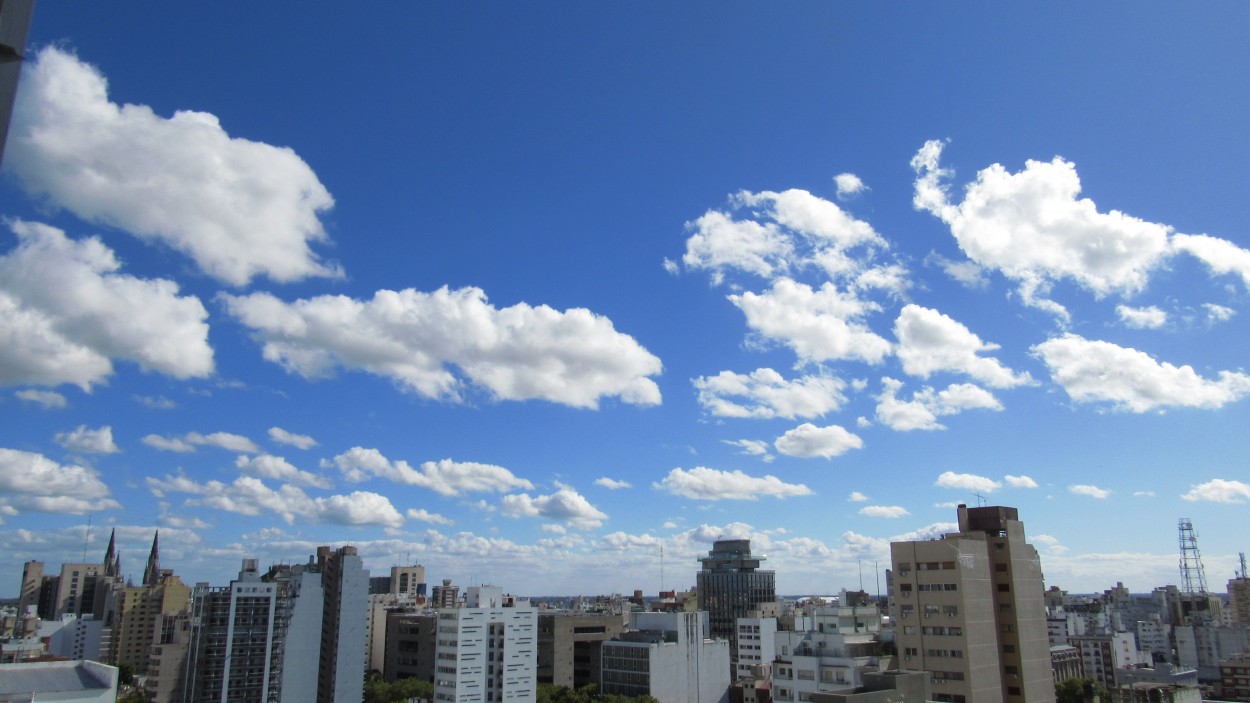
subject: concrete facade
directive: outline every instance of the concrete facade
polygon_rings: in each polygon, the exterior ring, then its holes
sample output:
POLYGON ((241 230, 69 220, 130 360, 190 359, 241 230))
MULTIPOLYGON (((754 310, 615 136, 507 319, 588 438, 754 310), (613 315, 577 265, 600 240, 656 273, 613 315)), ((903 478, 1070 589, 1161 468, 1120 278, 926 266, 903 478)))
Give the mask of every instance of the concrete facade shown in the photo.
POLYGON ((650 695, 665 703, 728 703, 730 680, 729 644, 727 640, 708 638, 707 614, 682 612, 648 613, 634 612, 629 614, 629 631, 621 635, 621 639, 604 642, 602 646, 603 660, 600 689, 604 693, 629 696, 650 695))
POLYGON ((892 543, 891 595, 896 605, 896 636, 900 668, 930 671, 934 700, 956 703, 1054 703, 1054 689, 1039 554, 1025 539, 1024 529, 1015 508, 998 506, 971 508, 961 504, 958 509, 959 532, 946 534, 942 539, 892 543))
POLYGON ((625 630, 626 618, 620 614, 556 612, 538 614, 537 682, 557 685, 575 689, 591 683, 597 684, 600 678, 602 642, 612 639, 625 630))
POLYGON ((503 595, 499 588, 485 586, 470 588, 466 601, 477 605, 473 607, 440 609, 437 620, 435 701, 462 703, 532 702, 536 697, 537 627, 537 610, 532 607, 502 607, 503 595))
POLYGON ((696 575, 696 588, 699 610, 709 612, 710 637, 729 640, 731 653, 737 652, 736 633, 738 618, 747 617, 762 604, 775 601, 775 572, 758 568, 766 557, 752 554, 750 540, 716 540, 707 556, 700 557, 701 569, 696 575))

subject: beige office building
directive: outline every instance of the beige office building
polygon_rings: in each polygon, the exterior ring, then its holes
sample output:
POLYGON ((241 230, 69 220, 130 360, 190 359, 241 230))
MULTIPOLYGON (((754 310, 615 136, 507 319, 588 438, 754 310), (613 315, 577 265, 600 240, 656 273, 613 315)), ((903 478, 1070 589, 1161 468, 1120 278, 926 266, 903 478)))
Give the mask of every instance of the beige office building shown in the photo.
POLYGON ((891 544, 899 669, 925 670, 931 678, 933 700, 955 703, 1055 703, 1043 594, 1043 580, 1038 552, 1027 542, 1016 508, 996 506, 971 508, 961 504, 958 509, 959 532, 946 534, 940 539, 891 544))

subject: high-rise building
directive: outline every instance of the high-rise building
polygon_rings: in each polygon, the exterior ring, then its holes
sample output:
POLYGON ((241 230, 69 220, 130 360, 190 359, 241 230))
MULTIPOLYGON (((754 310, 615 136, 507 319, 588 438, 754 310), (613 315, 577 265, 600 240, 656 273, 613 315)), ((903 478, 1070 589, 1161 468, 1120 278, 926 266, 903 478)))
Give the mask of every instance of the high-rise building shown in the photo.
POLYGON ((1040 559, 1036 549, 1025 541, 1025 533, 1016 508, 996 506, 971 508, 958 506, 958 531, 933 540, 892 543, 892 595, 895 605, 896 639, 901 669, 919 669, 930 673, 934 700, 958 703, 1053 703, 1054 695, 1040 559))
POLYGON ((17 610, 19 617, 25 617, 29 605, 39 606, 41 588, 44 581, 44 563, 40 561, 27 561, 24 566, 17 610))
POLYGON ((255 559, 245 559, 238 578, 227 587, 210 588, 206 583, 196 586, 186 639, 186 661, 180 700, 189 703, 229 701, 240 703, 360 703, 363 697, 365 636, 368 577, 353 546, 335 550, 322 546, 307 564, 274 567, 262 577, 255 559))
POLYGON ((545 612, 539 614, 537 673, 538 682, 552 684, 573 689, 600 682, 601 643, 618 635, 624 630, 626 621, 622 615, 609 613, 545 612))
POLYGON ((775 571, 761 570, 760 565, 766 558, 762 555, 752 555, 750 540, 716 540, 707 556, 700 557, 701 569, 696 575, 698 609, 709 613, 710 637, 728 639, 731 653, 737 651, 737 618, 747 617, 762 604, 775 601, 775 571))
POLYGON ((391 571, 389 592, 396 594, 411 594, 423 597, 427 595, 425 577, 425 567, 419 564, 411 566, 392 566, 391 571))
POLYGON ((444 579, 441 586, 435 586, 431 595, 430 606, 437 608, 449 608, 457 606, 459 598, 459 587, 453 586, 451 579, 444 579))
POLYGON ((50 619, 57 619, 66 614, 80 615, 93 612, 97 579, 102 570, 101 564, 75 563, 64 563, 57 581, 54 602, 54 611, 50 619))
POLYGON ((493 586, 473 586, 467 590, 465 607, 439 609, 437 624, 435 700, 459 703, 532 702, 536 696, 537 609, 525 604, 506 607, 502 590, 493 586))

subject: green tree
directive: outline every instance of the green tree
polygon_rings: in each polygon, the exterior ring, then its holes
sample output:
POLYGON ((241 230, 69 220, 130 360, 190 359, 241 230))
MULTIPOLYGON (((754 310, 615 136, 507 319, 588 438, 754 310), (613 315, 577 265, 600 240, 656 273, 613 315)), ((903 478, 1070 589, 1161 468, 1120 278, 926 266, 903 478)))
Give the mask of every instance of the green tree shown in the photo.
POLYGON ((1101 701, 1109 700, 1108 693, 1105 688, 1092 678, 1085 677, 1068 679, 1056 685, 1055 690, 1057 703, 1090 703, 1096 698, 1101 701))

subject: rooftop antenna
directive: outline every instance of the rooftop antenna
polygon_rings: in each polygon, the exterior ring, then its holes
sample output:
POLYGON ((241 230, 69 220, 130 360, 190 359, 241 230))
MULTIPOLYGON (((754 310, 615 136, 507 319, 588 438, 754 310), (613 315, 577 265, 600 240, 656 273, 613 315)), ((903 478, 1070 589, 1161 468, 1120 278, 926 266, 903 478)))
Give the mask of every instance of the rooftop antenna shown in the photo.
POLYGON ((859 575, 859 590, 863 591, 862 563, 862 559, 857 560, 859 575))
POLYGON ((1239 574, 1240 578, 1245 579, 1247 578, 1247 566, 1246 557, 1244 552, 1239 552, 1240 568, 1240 572, 1239 574))
MULTIPOLYGON (((665 590, 664 578, 664 550, 662 542, 659 547, 660 555, 660 565, 661 579, 660 590, 663 591, 665 590)), ((1244 569, 1244 557, 1243 559, 1243 571, 1244 569)))
POLYGON ((978 507, 984 507, 986 499, 986 497, 978 493, 973 494, 976 499, 977 499, 977 503, 978 507))
POLYGON ((1180 557, 1180 571, 1182 592, 1190 594, 1206 594, 1207 590, 1203 566, 1201 560, 1196 533, 1189 518, 1180 518, 1178 522, 1178 530, 1180 557))
POLYGON ((82 563, 86 563, 88 547, 92 516, 89 513, 84 538, 83 554, 82 563))

